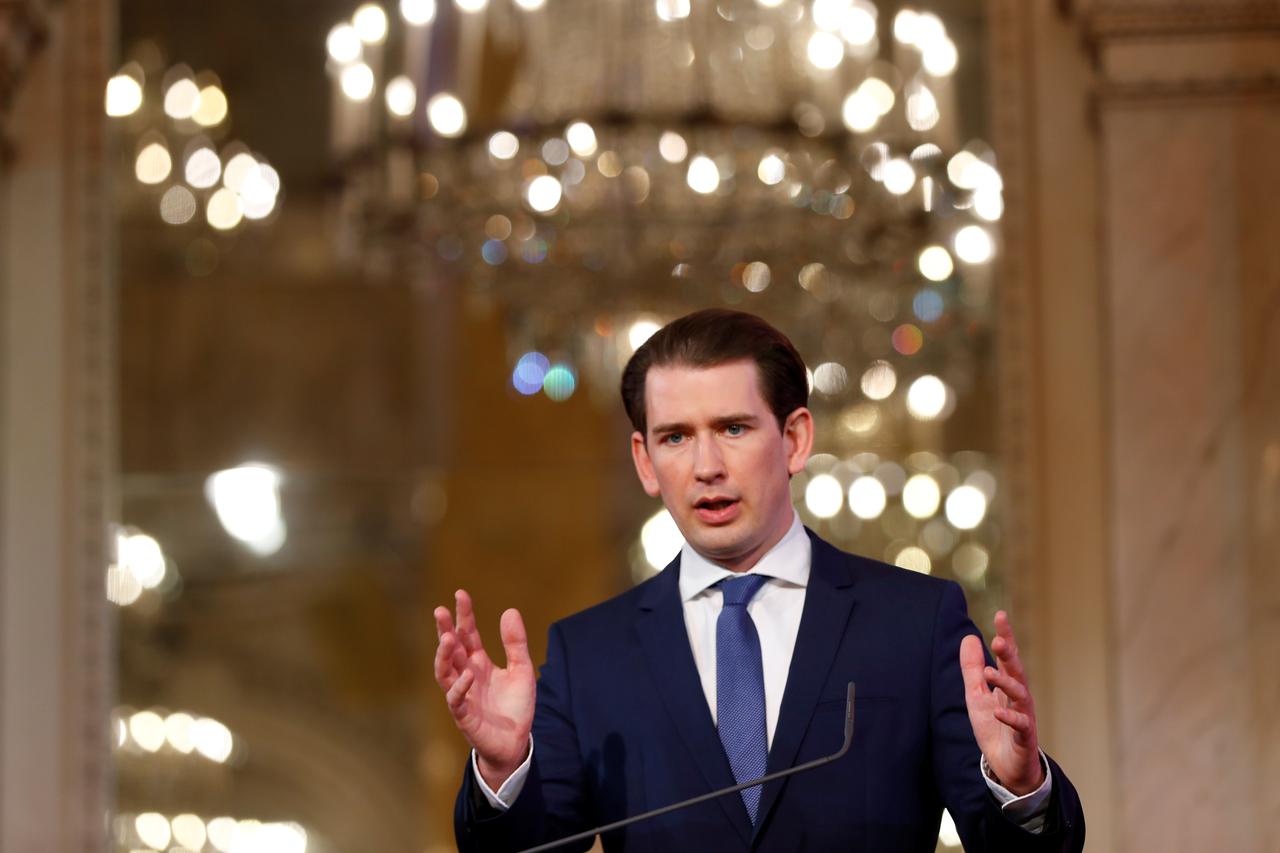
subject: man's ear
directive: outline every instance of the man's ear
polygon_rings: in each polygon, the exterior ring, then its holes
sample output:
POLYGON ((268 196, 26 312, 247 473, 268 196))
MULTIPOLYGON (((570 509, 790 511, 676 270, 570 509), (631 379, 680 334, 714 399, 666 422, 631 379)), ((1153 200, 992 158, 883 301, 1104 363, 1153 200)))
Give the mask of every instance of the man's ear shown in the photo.
POLYGON ((811 412, 805 406, 792 411, 785 422, 783 432, 784 446, 787 457, 787 466, 790 476, 798 473, 803 469, 811 453, 814 437, 814 424, 811 412))
POLYGON ((631 437, 631 449, 633 461, 639 479, 646 493, 652 497, 658 497, 660 493, 659 484, 648 451, 644 436, 638 431, 634 431, 631 437))

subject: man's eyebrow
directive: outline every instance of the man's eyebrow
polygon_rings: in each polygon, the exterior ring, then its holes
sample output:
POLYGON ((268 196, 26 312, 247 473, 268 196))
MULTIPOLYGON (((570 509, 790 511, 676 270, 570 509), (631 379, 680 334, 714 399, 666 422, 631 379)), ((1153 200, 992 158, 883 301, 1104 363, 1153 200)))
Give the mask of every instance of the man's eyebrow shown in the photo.
MULTIPOLYGON (((716 427, 722 427, 734 424, 741 424, 754 427, 758 422, 757 416, 747 413, 738 413, 718 417, 712 420, 712 425, 716 427)), ((661 434, 693 431, 693 425, 681 422, 658 424, 649 429, 652 434, 661 434)))

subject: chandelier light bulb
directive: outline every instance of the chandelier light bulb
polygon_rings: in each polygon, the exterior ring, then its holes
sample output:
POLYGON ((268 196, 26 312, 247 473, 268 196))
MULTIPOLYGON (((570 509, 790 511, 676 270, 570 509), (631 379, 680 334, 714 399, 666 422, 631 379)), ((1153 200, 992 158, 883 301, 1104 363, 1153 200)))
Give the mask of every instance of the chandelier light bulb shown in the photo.
POLYGON ((437 9, 435 0, 401 0, 399 8, 401 16, 410 26, 422 26, 432 23, 436 15, 437 9))
POLYGON ((908 45, 916 44, 919 16, 913 9, 901 9, 894 18, 893 29, 895 39, 901 43, 908 45))
POLYGON ((762 157, 758 166, 757 175, 763 184, 772 186, 776 185, 784 179, 786 170, 786 165, 783 159, 776 153, 771 152, 762 157))
POLYGON ((954 43, 946 36, 930 44, 924 51, 922 63, 926 72, 935 77, 946 76, 954 72, 958 62, 958 52, 954 43))
POLYGON ((718 168, 712 159, 704 155, 698 155, 690 162, 686 178, 688 186, 696 192, 704 195, 714 193, 719 187, 721 178, 718 168))
POLYGON ((591 156, 597 149, 597 139, 593 128, 585 122, 573 122, 566 130, 565 136, 569 146, 577 156, 586 157, 591 156))
POLYGON ((946 406, 948 395, 948 389, 941 379, 932 375, 925 375, 916 379, 908 389, 907 404, 909 413, 918 420, 929 421, 938 418, 946 406))
POLYGON ((200 90, 193 80, 186 78, 175 81, 166 91, 164 99, 164 109, 166 114, 175 119, 189 119, 195 114, 199 106, 200 98, 200 90))
POLYGON ((534 11, 541 8, 545 5, 546 0, 515 0, 516 4, 522 9, 526 11, 534 11))
POLYGON ((105 101, 106 115, 113 117, 121 117, 133 114, 140 108, 143 100, 143 90, 138 81, 128 74, 119 74, 109 80, 106 88, 105 101))
POLYGON ((903 487, 902 498, 904 507, 910 515, 918 519, 926 519, 934 515, 939 508, 941 497, 940 489, 937 481, 927 474, 916 474, 909 479, 903 487))
POLYGON ((673 164, 683 162, 688 155, 688 147, 686 142, 680 134, 673 131, 665 131, 659 139, 659 153, 665 161, 673 164))
POLYGON ((187 183, 197 189, 206 189, 215 185, 221 177, 221 163, 217 155, 211 148, 201 147, 192 153, 186 160, 184 172, 187 183))
POLYGON ((501 160, 512 160, 519 151, 519 140, 515 135, 507 131, 498 131, 490 137, 488 147, 490 154, 495 158, 501 160))
POLYGON ((662 20, 668 22, 686 19, 691 12, 690 0, 656 0, 655 5, 656 14, 662 20))
POLYGON ((343 65, 356 61, 361 55, 361 40, 354 27, 346 23, 341 23, 331 28, 326 41, 326 50, 333 61, 343 65))
POLYGON ((864 47, 869 45, 875 40, 877 33, 877 10, 875 6, 863 0, 857 0, 847 11, 840 29, 841 37, 850 45, 856 47, 864 47))
POLYGON ((922 275, 929 280, 939 282, 943 281, 950 277, 954 270, 954 264, 950 254, 943 246, 933 245, 922 250, 918 258, 917 265, 922 275))
POLYGON ((488 4, 488 0, 454 0, 455 6, 460 10, 469 14, 473 14, 484 10, 488 4))
POLYGON ((526 191, 526 199, 530 207, 535 211, 541 213, 548 213, 552 211, 559 205, 562 195, 562 186, 556 178, 549 175, 542 175, 529 182, 526 191))
POLYGON ((345 96, 354 101, 361 102, 368 100, 372 94, 375 83, 374 75, 371 68, 363 62, 357 62, 343 68, 340 77, 340 85, 345 96))
POLYGON ((808 483, 805 490, 805 504, 810 513, 816 517, 826 519, 834 517, 840 510, 844 501, 843 490, 838 480, 830 474, 819 474, 808 483))
POLYGON ((839 37, 829 32, 823 31, 817 31, 810 37, 807 47, 807 56, 810 63, 815 67, 822 70, 830 70, 839 66, 844 57, 845 46, 839 37))
POLYGON ((396 77, 389 82, 386 88, 385 97, 387 108, 392 114, 401 117, 409 117, 413 112, 416 105, 416 88, 413 83, 408 77, 402 75, 396 77))
POLYGON ((172 159, 166 146, 160 142, 152 142, 144 147, 138 154, 135 164, 135 174, 139 182, 150 185, 159 184, 168 177, 172 168, 172 159))
POLYGON ((379 44, 386 38, 388 24, 387 17, 381 6, 373 3, 366 3, 358 8, 353 16, 352 23, 360 40, 367 44, 379 44))
POLYGON ((953 243, 956 254, 962 261, 972 264, 985 263, 992 258, 994 251, 993 241, 988 231, 980 225, 969 225, 962 228, 956 233, 953 243))
POLYGON ((427 106, 427 115, 429 122, 436 133, 444 137, 451 138, 459 136, 467 129, 467 118, 465 109, 461 102, 452 94, 440 93, 429 99, 427 106))
POLYGON ((966 530, 975 529, 982 521, 987 511, 987 498, 976 486, 962 485, 951 491, 945 502, 945 513, 948 521, 957 529, 966 530))
POLYGON ((905 195, 916 183, 916 174, 909 161, 904 158, 893 158, 884 165, 882 180, 885 187, 888 191, 896 195, 905 195))
POLYGON ((875 476, 865 475, 857 477, 850 486, 848 492, 848 503, 851 510, 858 518, 865 520, 872 520, 879 517, 883 513, 887 500, 886 492, 882 483, 875 476))
POLYGON ((841 30, 851 6, 851 0, 813 0, 811 8, 811 17, 815 26, 824 31, 835 32, 841 30))
POLYGON ((848 129, 856 133, 864 133, 874 128, 880 119, 881 115, 878 105, 868 92, 860 87, 847 96, 842 107, 842 120, 848 129))

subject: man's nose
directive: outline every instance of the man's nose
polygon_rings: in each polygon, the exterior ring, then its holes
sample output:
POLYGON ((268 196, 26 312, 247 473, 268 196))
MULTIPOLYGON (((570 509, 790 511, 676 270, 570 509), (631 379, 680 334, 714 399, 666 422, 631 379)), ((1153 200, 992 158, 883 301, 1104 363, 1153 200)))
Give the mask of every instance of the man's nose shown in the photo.
POLYGON ((713 481, 724 475, 724 459, 720 448, 713 436, 696 442, 694 473, 696 478, 703 481, 713 481))

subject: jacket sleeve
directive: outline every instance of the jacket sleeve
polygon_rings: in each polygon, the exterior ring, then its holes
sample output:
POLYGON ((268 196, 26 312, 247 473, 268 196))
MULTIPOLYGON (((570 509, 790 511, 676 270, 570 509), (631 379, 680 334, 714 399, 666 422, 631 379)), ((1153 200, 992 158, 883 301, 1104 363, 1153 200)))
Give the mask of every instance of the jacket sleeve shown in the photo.
MULTIPOLYGON (((478 788, 468 760, 455 806, 455 837, 460 853, 497 853, 520 850, 590 829, 594 816, 584 784, 584 770, 573 718, 568 663, 561 628, 557 623, 550 629, 547 660, 539 674, 533 732, 535 747, 526 783, 509 810, 502 812, 489 806, 478 788)), ((590 850, 591 840, 558 848, 569 852, 590 850)))
MULTIPOLYGON (((961 837, 965 850, 974 853, 1080 853, 1083 849, 1085 826, 1083 812, 1077 793, 1061 768, 1050 758, 1053 787, 1043 832, 1031 834, 1005 815, 980 776, 980 752, 969 720, 959 659, 960 642, 967 634, 981 635, 968 616, 962 588, 948 581, 940 598, 934 628, 931 704, 931 732, 935 783, 961 837)), ((995 665, 984 643, 984 653, 989 664, 995 665)))

